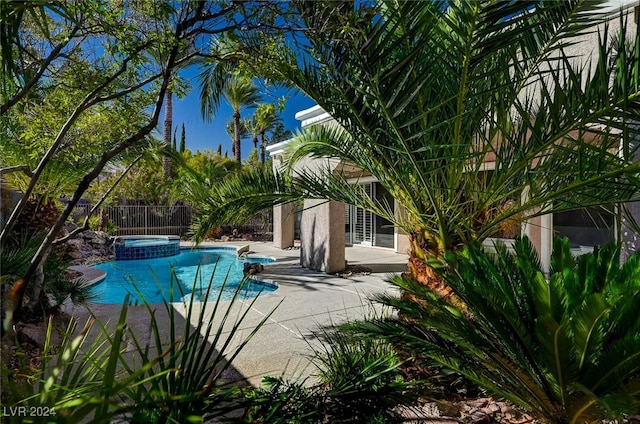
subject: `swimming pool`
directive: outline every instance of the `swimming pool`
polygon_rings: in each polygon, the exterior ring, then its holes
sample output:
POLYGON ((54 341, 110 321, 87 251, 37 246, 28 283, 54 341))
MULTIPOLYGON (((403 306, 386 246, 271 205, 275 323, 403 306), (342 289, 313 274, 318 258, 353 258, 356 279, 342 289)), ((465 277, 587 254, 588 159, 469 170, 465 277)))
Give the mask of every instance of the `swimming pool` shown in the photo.
MULTIPOLYGON (((107 273, 106 279, 92 286, 92 292, 96 297, 92 302, 107 304, 121 304, 127 294, 131 293, 133 301, 142 301, 136 292, 136 286, 148 303, 161 303, 164 299, 169 300, 171 277, 171 267, 173 266, 178 282, 187 300, 191 298, 191 294, 199 264, 200 268, 197 278, 194 300, 203 300, 215 301, 222 286, 226 282, 222 295, 223 300, 230 300, 243 280, 243 268, 245 262, 269 263, 274 260, 270 258, 252 257, 245 259, 238 259, 235 248, 204 248, 183 250, 176 256, 138 260, 117 260, 93 266, 107 273), (212 275, 213 279, 212 288, 208 299, 204 299, 212 275)), ((276 284, 248 279, 240 294, 242 298, 252 298, 261 293, 271 292, 277 289, 276 284)), ((174 287, 174 300, 180 300, 179 289, 174 287)))

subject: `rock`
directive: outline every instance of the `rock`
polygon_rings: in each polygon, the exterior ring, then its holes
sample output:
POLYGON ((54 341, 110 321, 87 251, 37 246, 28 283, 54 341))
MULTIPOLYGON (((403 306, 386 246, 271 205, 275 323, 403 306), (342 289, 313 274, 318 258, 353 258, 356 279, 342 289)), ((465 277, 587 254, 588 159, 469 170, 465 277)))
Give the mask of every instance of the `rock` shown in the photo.
MULTIPOLYGON (((44 347, 46 340, 46 335, 47 331, 45 322, 40 324, 22 324, 17 330, 21 343, 29 344, 40 348, 44 347)), ((60 334, 55 330, 51 332, 51 339, 50 343, 53 347, 59 345, 60 341, 60 334)))
POLYGON ((480 399, 476 399, 469 401, 466 402, 467 406, 468 406, 472 408, 478 408, 476 409, 482 408, 488 405, 489 404, 489 400, 485 398, 478 398, 480 399))
POLYGON ((91 239, 95 237, 96 237, 95 231, 91 230, 87 229, 89 230, 81 231, 83 232, 79 233, 83 238, 87 239, 91 239))
POLYGON ((462 400, 440 399, 434 401, 424 398, 419 400, 418 404, 410 407, 397 409, 401 416, 409 422, 418 422, 448 424, 464 423, 471 424, 485 423, 528 424, 537 422, 534 418, 519 410, 507 401, 497 401, 492 398, 471 398, 462 400))
POLYGON ((66 221, 63 228, 68 234, 79 226, 70 221, 66 221))
POLYGON ((96 231, 94 240, 96 240, 99 244, 103 245, 107 245, 111 244, 113 239, 107 234, 101 231, 96 231))
POLYGON ((260 263, 255 263, 245 262, 243 265, 243 271, 245 275, 249 274, 250 275, 254 275, 259 273, 263 271, 264 270, 264 266, 260 263))
MULTIPOLYGON (((67 249, 60 249, 63 253, 63 259, 71 262, 72 265, 85 264, 91 264, 104 262, 115 259, 112 247, 113 239, 107 233, 88 230, 78 234, 74 239, 67 241, 64 245, 67 249)), ((71 224, 67 226, 71 229, 71 224)))
POLYGON ((71 239, 67 241, 66 244, 70 246, 80 247, 84 244, 83 240, 79 239, 71 239))
POLYGON ((222 242, 229 242, 230 240, 229 236, 222 236, 221 239, 222 242))
POLYGON ((501 409, 499 405, 495 403, 489 403, 484 409, 486 412, 493 415, 493 414, 500 413, 501 411, 501 409))
POLYGON ((348 278, 361 276, 365 275, 369 275, 373 272, 371 269, 363 266, 357 265, 347 265, 344 271, 334 273, 332 274, 342 278, 348 278))
POLYGON ((71 251, 67 252, 67 257, 71 259, 72 260, 76 260, 81 259, 82 256, 80 251, 76 250, 69 250, 71 251))
POLYGON ((250 250, 250 246, 248 245, 246 245, 241 247, 237 250, 237 254, 239 257, 243 255, 244 254, 248 254, 250 250))
POLYGON ((456 403, 450 402, 448 401, 440 400, 435 402, 435 404, 441 416, 452 417, 460 417, 460 406, 456 403))

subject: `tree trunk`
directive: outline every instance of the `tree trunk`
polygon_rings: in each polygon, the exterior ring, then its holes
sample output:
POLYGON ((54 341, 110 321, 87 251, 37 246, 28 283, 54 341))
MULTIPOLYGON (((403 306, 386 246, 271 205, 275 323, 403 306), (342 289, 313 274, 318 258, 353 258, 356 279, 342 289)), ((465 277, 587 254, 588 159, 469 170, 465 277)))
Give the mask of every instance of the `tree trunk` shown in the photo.
POLYGON ((261 132, 261 145, 260 158, 260 162, 263 163, 265 162, 266 154, 266 153, 265 132, 261 132))
POLYGON ((30 316, 37 314, 39 315, 38 307, 42 306, 45 311, 48 305, 41 305, 41 298, 44 285, 44 266, 52 250, 52 246, 49 246, 47 251, 44 254, 36 269, 33 281, 34 281, 32 290, 31 297, 25 308, 25 313, 30 316))
MULTIPOLYGON (((163 132, 163 141, 166 146, 171 146, 172 114, 172 92, 168 87, 165 94, 165 112, 163 132)), ((163 158, 163 176, 166 180, 171 178, 171 158, 165 155, 163 158)))
MULTIPOLYGON (((465 304, 449 285, 447 285, 439 274, 432 266, 427 263, 428 259, 437 259, 443 257, 443 253, 432 249, 425 248, 423 243, 417 242, 416 237, 412 237, 408 265, 409 272, 403 274, 403 277, 416 281, 422 285, 426 286, 435 293, 440 296, 447 302, 459 310, 468 318, 471 318, 465 304)), ((412 300, 420 303, 420 299, 408 293, 402 293, 403 298, 412 300)))
POLYGON ((239 110, 235 110, 233 115, 234 121, 234 133, 233 152, 235 156, 237 163, 241 164, 241 159, 240 136, 240 118, 241 116, 239 110))
MULTIPOLYGON (((155 102, 154 108, 148 124, 141 128, 135 133, 119 143, 114 147, 103 153, 91 171, 83 177, 62 213, 47 234, 32 259, 22 279, 13 284, 9 295, 10 301, 3 304, 3 331, 7 331, 13 321, 13 317, 21 306, 25 289, 28 281, 35 275, 37 268, 54 241, 57 234, 61 229, 74 208, 88 188, 91 182, 98 178, 103 169, 111 160, 122 152, 144 139, 157 125, 163 98, 168 88, 168 77, 165 77, 155 102)), ((168 68, 171 69, 174 65, 178 47, 174 47, 168 60, 168 68)), ((31 184, 36 185, 32 177, 31 184)))

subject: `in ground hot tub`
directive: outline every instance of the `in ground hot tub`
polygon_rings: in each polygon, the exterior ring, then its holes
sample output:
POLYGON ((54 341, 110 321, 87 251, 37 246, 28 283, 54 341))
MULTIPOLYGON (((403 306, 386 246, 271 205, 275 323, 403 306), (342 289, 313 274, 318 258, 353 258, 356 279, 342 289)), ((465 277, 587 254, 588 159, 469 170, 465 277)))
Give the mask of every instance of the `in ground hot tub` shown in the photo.
POLYGON ((180 254, 180 240, 178 236, 120 236, 115 240, 114 247, 116 260, 129 260, 148 259, 172 256, 180 254))

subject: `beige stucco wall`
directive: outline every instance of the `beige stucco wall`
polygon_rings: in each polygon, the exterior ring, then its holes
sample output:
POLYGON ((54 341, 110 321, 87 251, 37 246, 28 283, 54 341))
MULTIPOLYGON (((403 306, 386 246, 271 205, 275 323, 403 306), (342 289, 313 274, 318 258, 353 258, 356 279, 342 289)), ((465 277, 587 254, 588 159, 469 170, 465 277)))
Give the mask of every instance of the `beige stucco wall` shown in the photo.
POLYGON ((301 266, 311 269, 331 273, 343 271, 346 265, 345 258, 345 232, 344 223, 345 205, 339 202, 320 200, 305 200, 301 223, 301 251, 301 266))
MULTIPOLYGON (((281 249, 285 249, 294 245, 295 220, 294 213, 294 204, 277 205, 273 209, 273 242, 274 246, 281 249)), ((282 155, 272 155, 273 161, 273 169, 279 169, 282 165, 282 155)))
POLYGON ((293 203, 287 203, 289 204, 280 205, 273 207, 273 242, 274 246, 281 249, 285 249, 294 245, 294 232, 295 228, 294 209, 293 203))
MULTIPOLYGON (((409 253, 411 248, 409 235, 399 227, 395 227, 396 237, 396 242, 395 251, 398 253, 409 253)), ((403 207, 396 200, 395 207, 395 214, 399 221, 400 220, 406 217, 406 213, 403 207)))

